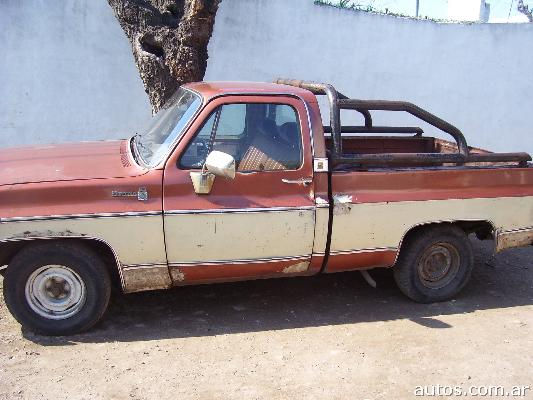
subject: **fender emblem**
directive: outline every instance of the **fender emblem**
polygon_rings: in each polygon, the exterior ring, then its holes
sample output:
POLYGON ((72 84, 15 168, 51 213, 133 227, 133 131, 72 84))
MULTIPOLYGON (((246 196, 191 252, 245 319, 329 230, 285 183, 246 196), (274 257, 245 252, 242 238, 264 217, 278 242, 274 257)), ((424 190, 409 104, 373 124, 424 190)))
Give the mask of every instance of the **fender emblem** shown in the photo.
POLYGON ((119 198, 126 197, 136 197, 140 201, 147 201, 148 199, 148 193, 146 188, 145 187, 141 187, 138 192, 134 192, 112 191, 110 196, 119 198))

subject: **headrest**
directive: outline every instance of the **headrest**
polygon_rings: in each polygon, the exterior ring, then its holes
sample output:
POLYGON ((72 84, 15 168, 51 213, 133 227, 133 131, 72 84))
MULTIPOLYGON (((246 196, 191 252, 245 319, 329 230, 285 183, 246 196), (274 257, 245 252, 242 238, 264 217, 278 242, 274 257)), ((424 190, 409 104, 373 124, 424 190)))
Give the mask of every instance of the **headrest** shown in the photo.
POLYGON ((260 134, 270 138, 273 138, 277 136, 278 132, 277 126, 274 120, 270 119, 265 119, 259 124, 258 129, 260 134))
POLYGON ((279 133, 281 138, 291 146, 295 147, 299 145, 300 139, 298 124, 295 122, 287 122, 282 125, 279 129, 279 133))

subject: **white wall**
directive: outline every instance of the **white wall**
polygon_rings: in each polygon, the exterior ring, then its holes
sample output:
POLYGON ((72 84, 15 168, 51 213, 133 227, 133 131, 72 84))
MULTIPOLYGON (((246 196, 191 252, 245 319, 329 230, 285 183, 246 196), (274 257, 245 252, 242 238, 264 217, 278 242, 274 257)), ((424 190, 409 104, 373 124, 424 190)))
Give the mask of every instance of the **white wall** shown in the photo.
MULTIPOLYGON (((449 120, 463 130, 472 145, 503 151, 533 151, 533 133, 530 128, 533 105, 532 54, 533 24, 501 25, 470 25, 438 24, 317 6, 310 0, 223 0, 217 17, 206 78, 213 80, 272 80, 278 76, 329 82, 352 97, 410 100, 449 120)), ((61 141, 124 137, 143 124, 150 114, 150 107, 135 67, 128 42, 105 0, 2 0, 0 4, 0 42, 3 46, 0 61, 0 146, 61 141)))
POLYGON ((411 101, 447 119, 463 131, 472 145, 500 151, 533 151, 532 115, 533 111, 533 56, 530 50, 533 42, 533 24, 440 24, 316 6, 310 0, 223 0, 216 22, 214 34, 209 47, 210 58, 206 79, 215 80, 271 80, 279 76, 320 81, 332 83, 342 92, 352 97, 403 100, 411 101))
POLYGON ((0 147, 40 143, 125 137, 151 116, 149 103, 135 66, 128 41, 105 0, 1 0, 0 5, 0 147))

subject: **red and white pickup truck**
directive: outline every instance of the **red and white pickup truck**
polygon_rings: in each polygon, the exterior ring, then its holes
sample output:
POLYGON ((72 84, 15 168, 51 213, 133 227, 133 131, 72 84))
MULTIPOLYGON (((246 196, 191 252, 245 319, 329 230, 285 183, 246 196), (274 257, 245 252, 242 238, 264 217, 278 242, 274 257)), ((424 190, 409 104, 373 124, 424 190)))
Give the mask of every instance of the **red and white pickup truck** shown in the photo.
POLYGON ((469 148, 459 129, 408 102, 351 100, 329 85, 280 79, 277 83, 196 83, 183 86, 155 117, 149 130, 128 140, 92 142, 0 151, 0 262, 4 276, 4 299, 11 312, 21 324, 36 332, 54 335, 75 333, 89 328, 101 318, 107 307, 112 281, 116 281, 125 293, 185 285, 359 270, 371 282, 367 269, 392 266, 399 289, 418 302, 444 301, 456 295, 467 283, 474 261, 468 234, 475 233, 480 239, 494 239, 496 251, 533 244, 533 168, 526 153, 495 153, 469 148), (452 136, 454 143, 424 136, 421 127, 383 127, 372 124, 373 110, 403 111, 452 136), (323 125, 316 95, 324 95, 330 108, 330 126, 323 125), (362 116, 362 126, 341 125, 340 111, 362 116))

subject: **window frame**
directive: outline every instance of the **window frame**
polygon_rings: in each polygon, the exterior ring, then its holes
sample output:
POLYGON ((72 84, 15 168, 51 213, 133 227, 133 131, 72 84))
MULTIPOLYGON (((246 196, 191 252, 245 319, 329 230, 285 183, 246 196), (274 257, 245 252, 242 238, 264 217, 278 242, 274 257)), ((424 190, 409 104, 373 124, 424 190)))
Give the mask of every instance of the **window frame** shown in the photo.
POLYGON ((263 104, 281 106, 287 106, 291 108, 295 114, 300 136, 300 158, 299 167, 290 169, 256 170, 236 171, 236 173, 245 173, 243 174, 262 172, 300 171, 304 167, 305 161, 305 146, 300 112, 294 105, 283 102, 279 102, 267 101, 263 102, 255 101, 237 101, 220 104, 209 113, 189 141, 177 159, 176 165, 178 169, 186 171, 197 171, 202 169, 202 167, 197 167, 193 168, 182 165, 182 160, 192 143, 196 140, 200 133, 213 115, 214 115, 226 105, 243 104, 247 105, 250 104, 263 104))

